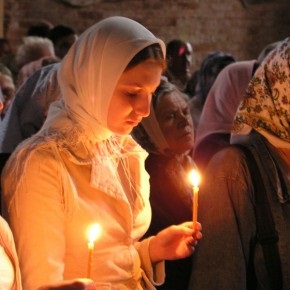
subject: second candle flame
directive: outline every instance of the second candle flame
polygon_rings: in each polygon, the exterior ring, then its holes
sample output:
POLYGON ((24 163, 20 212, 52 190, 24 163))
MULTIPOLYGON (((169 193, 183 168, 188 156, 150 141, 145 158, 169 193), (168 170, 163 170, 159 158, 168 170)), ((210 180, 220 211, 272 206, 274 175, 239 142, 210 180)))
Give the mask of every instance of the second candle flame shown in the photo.
POLYGON ((94 224, 90 226, 88 230, 88 239, 90 243, 94 243, 99 237, 101 233, 101 226, 98 224, 94 224))
POLYGON ((200 176, 199 172, 196 170, 191 170, 189 173, 189 179, 191 183, 194 187, 198 187, 200 182, 201 177, 200 176))

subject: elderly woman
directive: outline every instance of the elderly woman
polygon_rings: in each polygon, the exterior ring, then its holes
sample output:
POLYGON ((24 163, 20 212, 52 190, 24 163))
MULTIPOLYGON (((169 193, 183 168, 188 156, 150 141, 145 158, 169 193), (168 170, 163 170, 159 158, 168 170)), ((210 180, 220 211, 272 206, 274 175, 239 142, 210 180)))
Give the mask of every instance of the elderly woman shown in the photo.
MULTIPOLYGON (((133 136, 149 154, 145 162, 145 167, 150 176, 150 201, 152 209, 152 219, 150 227, 146 235, 155 234, 162 229, 172 224, 176 224, 184 221, 192 219, 192 189, 188 181, 188 171, 194 167, 194 163, 190 156, 194 143, 194 130, 189 108, 187 102, 188 100, 186 96, 178 90, 176 86, 166 80, 162 80, 155 93, 151 106, 150 115, 141 122, 138 126, 133 129, 133 136)), ((166 262, 166 279, 165 284, 157 289, 186 289, 189 277, 191 259, 177 261, 166 262)))
POLYGON ((290 261, 289 257, 290 249, 290 134, 289 126, 290 122, 289 114, 290 108, 290 69, 289 65, 290 53, 290 37, 276 47, 265 59, 255 73, 249 85, 244 99, 239 108, 234 121, 234 132, 231 142, 240 145, 231 146, 216 153, 209 163, 203 178, 203 185, 200 189, 200 220, 203 225, 203 231, 206 237, 200 245, 193 259, 193 267, 190 289, 214 289, 233 289, 237 290, 254 289, 290 289, 290 261), (252 168, 257 163, 257 170, 251 175, 252 168), (241 144, 250 151, 241 150, 241 144), (260 200, 264 201, 260 212, 260 200), (265 190, 259 191, 264 184, 265 190), (261 178, 257 187, 259 174, 261 178))

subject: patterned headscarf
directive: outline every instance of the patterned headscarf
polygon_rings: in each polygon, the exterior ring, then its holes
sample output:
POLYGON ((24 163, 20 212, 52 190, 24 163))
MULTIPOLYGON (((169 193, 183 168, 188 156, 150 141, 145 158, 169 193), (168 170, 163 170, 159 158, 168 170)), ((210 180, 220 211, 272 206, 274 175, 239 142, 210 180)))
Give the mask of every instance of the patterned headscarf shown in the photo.
POLYGON ((233 134, 248 134, 253 128, 264 136, 273 146, 280 148, 290 148, 290 38, 286 38, 265 58, 261 65, 257 70, 248 87, 245 97, 238 110, 234 121, 233 130, 233 134))

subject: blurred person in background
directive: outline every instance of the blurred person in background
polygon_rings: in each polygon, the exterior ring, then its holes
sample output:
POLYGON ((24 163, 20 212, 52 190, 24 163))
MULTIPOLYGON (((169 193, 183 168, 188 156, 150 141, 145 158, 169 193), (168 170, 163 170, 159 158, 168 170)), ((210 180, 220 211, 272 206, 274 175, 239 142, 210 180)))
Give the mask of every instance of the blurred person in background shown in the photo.
POLYGON ((215 51, 210 53, 206 56, 202 62, 200 67, 198 70, 196 77, 196 86, 194 90, 195 94, 191 99, 189 103, 190 104, 191 112, 195 129, 197 128, 199 121, 200 116, 209 91, 213 84, 216 78, 222 69, 231 63, 235 62, 235 58, 230 54, 223 52, 219 51, 215 51))
POLYGON ((191 75, 192 58, 193 54, 193 49, 191 43, 184 41, 180 39, 173 39, 167 44, 166 51, 167 69, 165 75, 171 83, 175 84, 180 90, 180 91, 184 91, 186 89, 187 83, 191 75))
POLYGON ((52 41, 54 46, 55 54, 59 59, 61 59, 65 56, 69 49, 75 42, 77 40, 78 36, 74 29, 68 26, 62 25, 56 25, 55 27, 51 29, 48 35, 48 38, 52 41))
POLYGON ((18 89, 26 80, 30 75, 43 66, 43 62, 47 62, 52 60, 56 62, 59 60, 55 55, 54 46, 50 39, 36 36, 30 36, 23 38, 23 42, 18 48, 15 57, 15 61, 18 71, 18 72, 16 85, 18 89))
POLYGON ((0 63, 0 88, 2 93, 3 103, 3 107, 1 113, 1 119, 5 118, 6 113, 8 110, 10 105, 14 98, 15 94, 15 86, 12 74, 11 72, 4 64, 0 63))

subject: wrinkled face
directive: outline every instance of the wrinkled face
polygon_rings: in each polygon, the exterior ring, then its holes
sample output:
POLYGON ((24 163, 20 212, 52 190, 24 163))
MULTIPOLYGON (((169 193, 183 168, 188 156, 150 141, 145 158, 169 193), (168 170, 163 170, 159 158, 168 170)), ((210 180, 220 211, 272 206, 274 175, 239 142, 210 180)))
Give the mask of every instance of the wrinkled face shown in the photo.
POLYGON ((131 132, 131 130, 141 122, 142 118, 148 116, 150 112, 150 105, 153 94, 160 82, 162 71, 162 67, 158 64, 151 61, 145 61, 130 69, 125 71, 121 76, 116 86, 109 106, 107 123, 110 130, 117 134, 127 134, 131 132))
POLYGON ((155 113, 161 129, 171 150, 176 153, 180 154, 185 152, 193 148, 194 142, 194 132, 192 119, 189 107, 186 101, 180 94, 179 92, 173 91, 162 96, 159 101, 155 110, 155 113))

